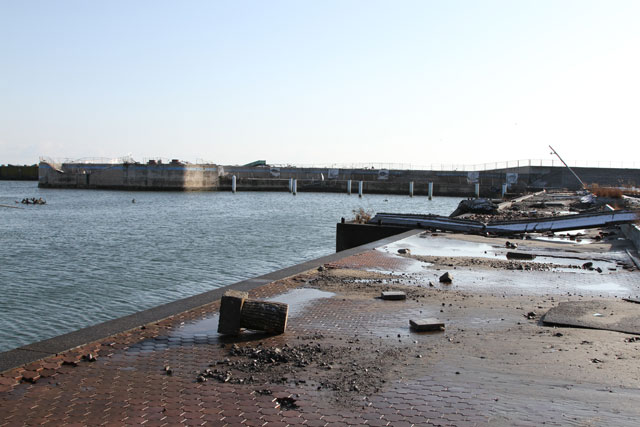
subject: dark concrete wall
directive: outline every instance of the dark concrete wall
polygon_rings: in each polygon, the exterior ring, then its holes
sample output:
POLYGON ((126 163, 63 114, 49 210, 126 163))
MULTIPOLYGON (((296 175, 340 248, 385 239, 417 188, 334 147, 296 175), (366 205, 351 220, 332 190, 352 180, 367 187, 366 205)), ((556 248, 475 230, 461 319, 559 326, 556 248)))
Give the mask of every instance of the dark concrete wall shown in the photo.
POLYGON ((0 180, 38 180, 38 165, 0 165, 0 180))
POLYGON ((411 228, 388 226, 382 226, 366 224, 346 223, 338 223, 336 230, 336 252, 338 252, 349 249, 409 231, 411 228))

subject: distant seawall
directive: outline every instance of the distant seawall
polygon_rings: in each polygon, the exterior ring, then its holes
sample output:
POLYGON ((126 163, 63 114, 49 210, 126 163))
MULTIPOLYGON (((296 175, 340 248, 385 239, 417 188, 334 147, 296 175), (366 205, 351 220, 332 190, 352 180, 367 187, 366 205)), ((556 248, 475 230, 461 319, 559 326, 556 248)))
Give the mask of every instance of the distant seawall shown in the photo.
POLYGON ((121 190, 156 190, 161 191, 218 190, 219 172, 217 165, 188 165, 176 163, 145 165, 132 163, 116 164, 104 164, 72 163, 57 165, 41 162, 39 169, 39 187, 44 188, 112 189, 121 190))
POLYGON ((38 180, 38 165, 0 165, 0 180, 29 180, 33 181, 38 180))
MULTIPOLYGON (((265 167, 223 166, 224 172, 220 177, 219 191, 231 191, 232 176, 236 176, 236 191, 288 191, 290 178, 297 180, 297 192, 347 192, 350 181, 351 192, 357 194, 360 180, 363 184, 363 193, 368 194, 409 194, 410 183, 413 183, 413 194, 417 196, 428 195, 428 184, 433 182, 433 196, 444 196, 467 197, 475 195, 476 184, 479 184, 480 197, 500 197, 503 184, 507 184, 507 192, 512 195, 547 189, 565 188, 571 190, 581 189, 580 185, 571 172, 564 167, 550 166, 526 166, 475 171, 453 170, 399 170, 345 168, 341 169, 285 167, 265 167)), ((573 169, 587 185, 640 187, 640 169, 574 167, 573 169)))
MULTIPOLYGON (((413 182, 413 195, 428 195, 428 184, 433 183, 433 196, 447 196, 466 197, 473 196, 478 184, 481 197, 500 197, 504 183, 509 194, 518 194, 548 188, 580 189, 580 185, 572 174, 565 167, 528 166, 478 171, 458 171, 400 170, 343 168, 339 169, 290 167, 252 166, 224 166, 212 164, 186 164, 178 162, 141 164, 137 163, 104 164, 88 163, 66 163, 56 165, 41 161, 39 171, 39 186, 45 188, 73 188, 130 190, 231 191, 233 179, 235 175, 237 191, 289 191, 290 182, 295 179, 298 192, 347 192, 349 183, 351 192, 357 194, 360 180, 365 194, 409 194, 410 186, 413 182)), ((585 183, 603 186, 640 186, 640 169, 599 168, 573 168, 585 183)))

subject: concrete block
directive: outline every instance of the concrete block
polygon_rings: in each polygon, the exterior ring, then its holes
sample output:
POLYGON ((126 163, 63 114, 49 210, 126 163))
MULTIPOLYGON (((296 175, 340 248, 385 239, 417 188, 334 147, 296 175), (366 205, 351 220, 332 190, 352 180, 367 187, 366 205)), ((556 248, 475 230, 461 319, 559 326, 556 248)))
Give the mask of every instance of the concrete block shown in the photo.
POLYGON ((517 260, 532 260, 536 258, 535 254, 519 252, 507 252, 506 257, 510 260, 512 259, 517 260))
POLYGON ((406 294, 405 292, 397 291, 386 291, 381 293, 381 298, 384 300, 405 300, 406 298, 406 294))
POLYGON ((241 315, 244 302, 248 297, 248 293, 234 290, 229 290, 223 295, 221 299, 220 314, 218 328, 218 333, 232 335, 236 335, 240 333, 241 327, 241 315))
POLYGON ((422 319, 412 319, 409 321, 411 330, 418 332, 429 331, 441 331, 445 329, 444 323, 434 318, 426 318, 422 319))
POLYGON ((241 291, 235 290, 229 290, 224 293, 224 296, 228 296, 233 297, 244 299, 248 299, 248 292, 241 291))
POLYGON ((249 329, 278 334, 285 332, 288 316, 288 312, 289 308, 288 304, 277 302, 273 302, 250 300, 246 300, 243 305, 240 319, 241 323, 241 327, 249 329))
POLYGON ((551 308, 542 318, 543 323, 548 325, 597 329, 607 330, 640 335, 640 311, 637 305, 622 301, 600 300, 590 300, 588 301, 568 301, 559 303, 558 306, 551 308))

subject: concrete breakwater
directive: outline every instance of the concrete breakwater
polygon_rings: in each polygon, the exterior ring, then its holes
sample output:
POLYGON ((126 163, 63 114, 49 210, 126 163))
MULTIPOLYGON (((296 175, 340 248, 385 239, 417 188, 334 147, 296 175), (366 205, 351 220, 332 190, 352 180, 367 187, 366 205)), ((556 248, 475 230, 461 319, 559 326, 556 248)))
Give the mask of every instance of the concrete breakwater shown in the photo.
POLYGON ((0 165, 0 180, 28 180, 33 181, 38 180, 38 165, 0 165))
MULTIPOLYGON (((56 164, 41 162, 39 170, 39 186, 45 188, 71 188, 148 190, 261 191, 291 191, 294 183, 296 192, 340 192, 358 193, 361 187, 364 194, 397 194, 428 195, 430 184, 433 196, 479 197, 500 197, 506 192, 513 195, 544 189, 562 188, 577 189, 581 186, 565 167, 527 166, 477 171, 387 170, 383 169, 276 167, 266 165, 250 166, 226 166, 211 164, 189 164, 175 160, 169 163, 159 163, 152 161, 146 164, 134 163, 104 164, 90 163, 70 163, 56 164)), ((604 186, 640 186, 640 169, 594 168, 573 168, 586 183, 604 186)))
POLYGON ((113 189, 120 190, 157 190, 161 191, 172 190, 182 191, 189 190, 217 190, 220 171, 217 165, 202 165, 184 164, 176 161, 167 164, 151 163, 147 164, 127 163, 114 164, 94 163, 72 163, 56 164, 41 162, 38 169, 39 177, 39 187, 47 188, 113 189))

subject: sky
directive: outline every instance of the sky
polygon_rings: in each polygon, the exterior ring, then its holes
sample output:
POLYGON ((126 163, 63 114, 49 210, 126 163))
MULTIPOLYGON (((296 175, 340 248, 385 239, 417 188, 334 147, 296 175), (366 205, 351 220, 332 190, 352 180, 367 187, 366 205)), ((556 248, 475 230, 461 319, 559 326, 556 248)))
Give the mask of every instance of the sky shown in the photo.
POLYGON ((60 159, 131 157, 137 160, 160 157, 238 165, 262 158, 272 164, 341 164, 375 162, 426 165, 441 163, 471 164, 518 159, 552 159, 549 144, 569 161, 640 161, 640 1, 539 0, 477 1, 276 0, 182 1, 145 0, 75 1, 0 0, 0 164, 32 164, 42 156, 60 159))

